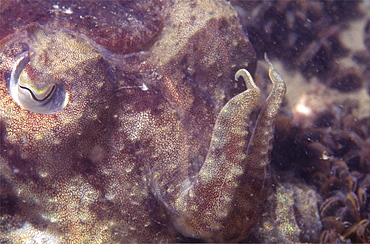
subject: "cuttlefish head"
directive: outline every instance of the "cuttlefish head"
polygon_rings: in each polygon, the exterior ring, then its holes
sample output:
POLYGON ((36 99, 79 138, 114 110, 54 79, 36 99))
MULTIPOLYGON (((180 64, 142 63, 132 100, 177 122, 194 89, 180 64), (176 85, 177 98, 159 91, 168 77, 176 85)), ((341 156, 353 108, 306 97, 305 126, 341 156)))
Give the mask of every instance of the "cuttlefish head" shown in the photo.
POLYGON ((63 110, 67 105, 71 99, 70 94, 75 93, 73 100, 85 98, 80 101, 80 106, 89 102, 90 98, 95 96, 107 87, 112 85, 112 81, 109 81, 109 75, 105 66, 104 59, 101 48, 86 37, 66 30, 58 29, 49 29, 36 24, 32 24, 26 28, 25 33, 18 41, 27 46, 22 52, 13 57, 11 71, 7 86, 10 95, 17 104, 24 109, 35 113, 44 114, 54 114, 63 110), (92 76, 90 75, 96 72, 100 69, 106 69, 101 74, 106 77, 96 79, 98 75, 92 76))
MULTIPOLYGON (((94 135, 103 131, 103 126, 96 128, 111 117, 111 102, 114 96, 115 78, 112 67, 109 62, 110 53, 85 36, 65 29, 43 26, 33 24, 0 42, 0 115, 1 121, 4 125, 4 140, 13 145, 19 145, 22 149, 22 157, 40 161, 40 157, 47 158, 51 152, 69 151, 70 140, 82 141, 81 137, 86 134, 94 135), (45 150, 45 144, 54 149, 45 150)), ((80 155, 84 153, 76 152, 80 155)))

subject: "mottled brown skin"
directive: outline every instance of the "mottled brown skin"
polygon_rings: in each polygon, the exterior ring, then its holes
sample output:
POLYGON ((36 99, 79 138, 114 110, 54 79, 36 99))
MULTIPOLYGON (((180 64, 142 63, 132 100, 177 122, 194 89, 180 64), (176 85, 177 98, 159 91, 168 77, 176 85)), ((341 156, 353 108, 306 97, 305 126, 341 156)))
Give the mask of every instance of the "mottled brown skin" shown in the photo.
POLYGON ((49 23, 43 26, 32 24, 0 42, 0 102, 1 134, 0 180, 8 186, 4 192, 16 200, 17 212, 7 211, 18 223, 0 234, 1 239, 17 242, 31 239, 33 232, 25 227, 30 223, 48 239, 54 238, 63 243, 169 242, 180 240, 181 235, 211 241, 236 241, 246 237, 251 228, 257 223, 267 187, 273 123, 285 91, 284 83, 270 65, 270 76, 275 85, 263 106, 252 132, 249 115, 259 103, 260 93, 247 71, 239 71, 235 77, 243 76, 248 89, 243 91, 244 79, 234 80, 234 73, 242 67, 254 72, 255 65, 254 54, 249 42, 242 32, 235 13, 226 2, 209 0, 176 2, 166 6, 166 17, 159 38, 144 52, 122 55, 109 52, 84 35, 57 27, 57 23, 49 23), (43 115, 22 109, 9 95, 7 85, 14 62, 25 52, 30 56, 31 71, 35 84, 63 83, 69 95, 69 102, 63 110, 55 114, 43 115))
POLYGON ((127 53, 144 49, 158 36, 160 30, 165 16, 164 7, 170 2, 159 0, 143 0, 129 1, 125 0, 103 1, 94 1, 74 0, 68 1, 46 0, 31 1, 25 0, 14 1, 0 0, 0 40, 34 22, 38 23, 42 25, 53 23, 52 25, 76 31, 89 37, 94 41, 112 51, 120 53, 127 53))

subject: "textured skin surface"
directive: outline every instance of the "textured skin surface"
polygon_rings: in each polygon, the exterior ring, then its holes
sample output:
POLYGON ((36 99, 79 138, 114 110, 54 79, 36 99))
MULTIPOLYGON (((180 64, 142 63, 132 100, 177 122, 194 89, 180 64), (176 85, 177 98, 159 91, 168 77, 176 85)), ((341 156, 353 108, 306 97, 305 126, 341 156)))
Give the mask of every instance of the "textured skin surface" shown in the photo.
POLYGON ((124 53, 145 49, 148 44, 159 34, 165 16, 164 5, 166 1, 156 0, 146 0, 128 1, 124 0, 108 1, 87 1, 83 0, 61 1, 45 1, 47 0, 34 1, 20 0, 16 1, 0 0, 0 20, 1 26, 0 39, 2 39, 18 30, 23 28, 29 24, 35 22, 43 25, 49 24, 78 32, 87 36, 99 44, 104 45, 107 49, 115 52, 124 53))
MULTIPOLYGON (((249 114, 259 103, 260 93, 247 71, 239 71, 235 77, 243 76, 249 89, 245 91, 243 78, 234 80, 235 71, 243 67, 253 73, 255 68, 254 53, 247 38, 243 35, 235 14, 230 5, 222 1, 202 1, 160 2, 163 18, 160 33, 155 41, 148 41, 145 52, 133 52, 129 50, 143 49, 143 44, 127 49, 119 54, 110 52, 95 42, 85 35, 69 30, 59 22, 41 21, 42 26, 34 23, 0 41, 0 88, 1 152, 0 163, 1 197, 13 203, 3 207, 1 240, 16 242, 34 239, 36 234, 49 241, 77 243, 167 242, 180 240, 181 235, 211 241, 233 241, 243 239, 259 218, 260 208, 255 208, 264 201, 268 179, 269 157, 275 117, 285 91, 284 83, 270 66, 270 76, 275 85, 263 106, 253 132, 250 128, 249 114), (27 111, 14 102, 8 92, 7 85, 14 62, 25 52, 29 57, 35 83, 61 82, 69 95, 69 102, 63 110, 56 114, 44 115, 27 111)), ((138 30, 134 25, 128 32, 138 30)), ((160 4, 154 1, 150 6, 160 4)))

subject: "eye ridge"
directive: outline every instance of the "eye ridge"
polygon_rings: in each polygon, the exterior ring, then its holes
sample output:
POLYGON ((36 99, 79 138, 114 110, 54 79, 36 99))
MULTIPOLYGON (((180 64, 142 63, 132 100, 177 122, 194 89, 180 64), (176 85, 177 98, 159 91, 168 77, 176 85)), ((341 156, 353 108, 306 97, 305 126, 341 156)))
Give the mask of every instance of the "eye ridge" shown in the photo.
POLYGON ((32 90, 32 89, 29 88, 24 86, 19 85, 20 88, 28 90, 31 95, 33 99, 34 100, 40 102, 46 101, 46 100, 52 96, 55 90, 55 85, 53 85, 50 91, 44 98, 40 99, 38 99, 32 90))

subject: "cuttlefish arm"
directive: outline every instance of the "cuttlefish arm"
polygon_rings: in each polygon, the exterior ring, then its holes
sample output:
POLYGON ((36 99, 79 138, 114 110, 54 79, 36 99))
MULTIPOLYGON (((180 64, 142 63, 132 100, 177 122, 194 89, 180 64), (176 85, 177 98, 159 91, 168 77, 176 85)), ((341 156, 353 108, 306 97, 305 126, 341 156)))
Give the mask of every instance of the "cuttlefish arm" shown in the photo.
POLYGON ((178 191, 173 191, 173 194, 157 192, 158 196, 173 215, 173 222, 177 230, 186 236, 203 239, 207 241, 234 241, 243 238, 258 220, 261 208, 266 196, 269 177, 269 168, 274 128, 274 121, 286 90, 285 83, 266 56, 265 58, 269 65, 269 76, 273 84, 272 90, 262 107, 253 131, 248 136, 248 128, 250 124, 250 114, 259 104, 261 97, 260 89, 256 85, 248 71, 243 69, 236 72, 235 79, 243 78, 247 86, 247 90, 232 98, 222 109, 217 118, 212 137, 209 150, 204 163, 194 181, 177 186, 178 191))

